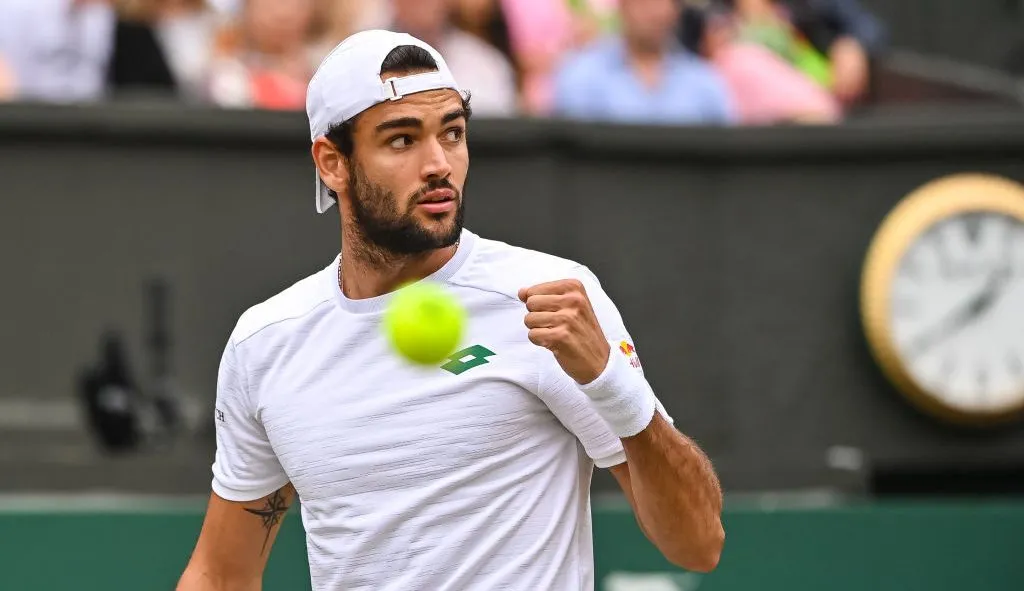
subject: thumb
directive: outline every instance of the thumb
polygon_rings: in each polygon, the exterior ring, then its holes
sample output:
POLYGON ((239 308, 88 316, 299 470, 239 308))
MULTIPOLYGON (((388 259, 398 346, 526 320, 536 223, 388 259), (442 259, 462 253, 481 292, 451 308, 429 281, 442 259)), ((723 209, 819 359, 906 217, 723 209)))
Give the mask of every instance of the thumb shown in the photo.
POLYGON ((519 288, 518 297, 521 301, 525 303, 529 296, 529 288, 519 288))

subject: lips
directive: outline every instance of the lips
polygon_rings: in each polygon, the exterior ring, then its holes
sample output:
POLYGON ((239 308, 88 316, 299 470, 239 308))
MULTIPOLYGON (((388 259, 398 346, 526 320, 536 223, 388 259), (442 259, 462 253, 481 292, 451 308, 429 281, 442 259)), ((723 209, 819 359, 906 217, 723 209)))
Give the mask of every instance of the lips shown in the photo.
POLYGON ((438 203, 454 200, 455 196, 455 192, 451 189, 442 188, 440 189, 435 189, 428 192, 417 202, 421 204, 438 203))

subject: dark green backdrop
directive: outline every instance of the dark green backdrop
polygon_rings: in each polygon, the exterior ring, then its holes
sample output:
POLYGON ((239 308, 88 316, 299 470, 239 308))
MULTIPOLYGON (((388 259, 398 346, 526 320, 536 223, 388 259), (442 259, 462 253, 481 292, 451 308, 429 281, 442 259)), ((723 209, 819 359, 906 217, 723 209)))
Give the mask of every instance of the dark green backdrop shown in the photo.
MULTIPOLYGON (((1023 560, 1024 502, 901 503, 810 508, 790 507, 762 500, 761 505, 734 506, 726 510, 727 545, 718 571, 706 576, 685 573, 668 565, 640 533, 627 506, 598 503, 595 509, 595 553, 599 591, 1007 591, 1024 589, 1023 560)), ((0 513, 0 589, 7 591, 164 591, 171 590, 188 557, 202 521, 200 506, 144 508, 140 506, 100 511, 11 510, 0 513)), ((303 531, 295 510, 286 521, 270 560, 264 587, 267 591, 309 590, 303 531)))

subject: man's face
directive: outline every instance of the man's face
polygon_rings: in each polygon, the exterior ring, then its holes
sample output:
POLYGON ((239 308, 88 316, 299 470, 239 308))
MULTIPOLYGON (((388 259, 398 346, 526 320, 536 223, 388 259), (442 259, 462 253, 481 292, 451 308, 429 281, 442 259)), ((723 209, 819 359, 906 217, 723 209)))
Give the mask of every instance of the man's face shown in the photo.
POLYGON ((382 103, 362 113, 356 121, 353 137, 355 149, 346 166, 348 173, 347 190, 341 205, 368 244, 393 254, 415 254, 452 245, 457 241, 462 230, 464 207, 462 192, 468 171, 468 150, 466 142, 466 123, 461 95, 452 90, 438 90, 409 95, 398 101, 382 103))
POLYGON ((246 0, 243 23, 246 29, 246 33, 259 48, 265 51, 276 52, 288 51, 301 46, 305 41, 315 16, 315 2, 311 0, 246 0))
POLYGON ((624 34, 633 42, 652 49, 659 49, 663 47, 670 41, 681 14, 680 0, 620 0, 620 11, 624 34))

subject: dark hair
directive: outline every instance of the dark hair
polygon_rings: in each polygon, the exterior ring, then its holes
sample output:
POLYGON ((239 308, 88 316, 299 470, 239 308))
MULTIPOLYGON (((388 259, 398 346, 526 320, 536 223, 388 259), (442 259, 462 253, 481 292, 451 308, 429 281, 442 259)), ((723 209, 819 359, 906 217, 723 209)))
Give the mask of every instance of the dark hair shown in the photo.
MULTIPOLYGON (((438 70, 437 63, 428 51, 418 46, 410 45, 403 45, 395 48, 385 57, 381 65, 380 75, 387 74, 403 75, 411 72, 425 70, 438 70)), ((343 122, 332 125, 324 136, 345 156, 350 158, 354 151, 353 131, 358 115, 343 122)), ((463 107, 468 121, 472 113, 468 93, 463 99, 463 107)))
POLYGON ((388 73, 401 75, 416 70, 437 70, 438 66, 433 57, 422 47, 411 45, 404 45, 394 48, 384 59, 381 65, 380 74, 388 73))

